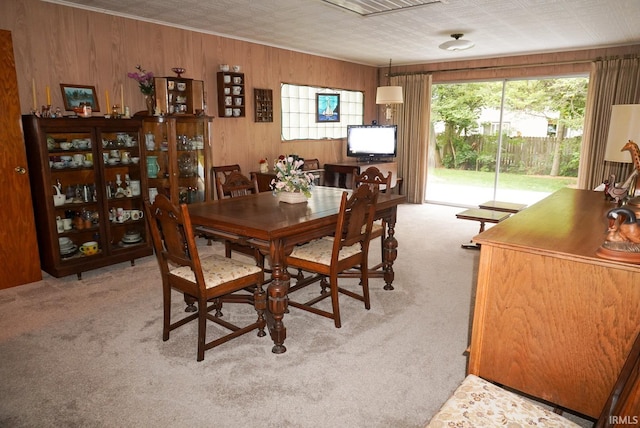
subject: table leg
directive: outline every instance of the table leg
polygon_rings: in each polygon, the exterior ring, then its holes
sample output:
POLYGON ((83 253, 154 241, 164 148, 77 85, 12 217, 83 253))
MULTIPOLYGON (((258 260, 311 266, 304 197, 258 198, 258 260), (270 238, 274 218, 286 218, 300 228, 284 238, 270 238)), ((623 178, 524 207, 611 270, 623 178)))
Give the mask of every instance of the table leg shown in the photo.
POLYGON ((385 285, 383 288, 386 290, 395 290, 392 284, 395 276, 393 268, 393 264, 397 257, 397 252, 398 242, 394 235, 395 234, 396 214, 396 210, 394 209, 390 217, 386 220, 388 229, 386 238, 383 245, 384 250, 383 253, 383 259, 384 267, 383 265, 385 285))
POLYGON ((279 241, 275 241, 271 243, 270 250, 272 273, 272 280, 267 289, 268 299, 267 323, 271 337, 274 343, 272 353, 279 354, 286 352, 286 348, 283 344, 286 337, 286 329, 282 320, 287 309, 287 295, 290 283, 290 277, 288 272, 284 263, 285 257, 283 244, 279 241))

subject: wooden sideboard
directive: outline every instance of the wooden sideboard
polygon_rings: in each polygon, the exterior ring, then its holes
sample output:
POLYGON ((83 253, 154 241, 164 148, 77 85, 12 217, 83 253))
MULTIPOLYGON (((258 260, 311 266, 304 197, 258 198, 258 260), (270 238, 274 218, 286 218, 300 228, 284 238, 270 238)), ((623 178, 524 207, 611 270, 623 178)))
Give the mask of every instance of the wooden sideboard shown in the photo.
MULTIPOLYGON (((595 251, 603 242, 607 228, 606 213, 616 205, 604 201, 603 193, 585 190, 563 189, 475 237, 474 241, 481 244, 481 249, 468 369, 470 373, 597 419, 636 336, 640 330, 640 265, 605 260, 596 256, 595 251)), ((634 389, 631 409, 640 409, 640 387, 634 389)))

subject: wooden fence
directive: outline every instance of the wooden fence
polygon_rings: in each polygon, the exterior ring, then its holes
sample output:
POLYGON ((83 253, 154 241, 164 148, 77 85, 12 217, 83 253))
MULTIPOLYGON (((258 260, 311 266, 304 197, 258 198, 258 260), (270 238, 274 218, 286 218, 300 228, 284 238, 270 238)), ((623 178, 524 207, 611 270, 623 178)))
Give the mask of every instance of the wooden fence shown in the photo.
MULTIPOLYGON (((549 137, 520 137, 503 139, 500 163, 500 171, 507 172, 547 175, 551 172, 553 161, 553 152, 556 139, 549 137)), ((479 149, 479 153, 493 156, 483 156, 478 158, 476 169, 489 167, 494 170, 495 160, 495 154, 497 150, 497 141, 487 141, 481 138, 479 149), (491 165, 483 164, 482 159, 489 159, 493 158, 491 165)), ((574 160, 579 151, 581 137, 562 140, 559 154, 561 168, 574 160)))

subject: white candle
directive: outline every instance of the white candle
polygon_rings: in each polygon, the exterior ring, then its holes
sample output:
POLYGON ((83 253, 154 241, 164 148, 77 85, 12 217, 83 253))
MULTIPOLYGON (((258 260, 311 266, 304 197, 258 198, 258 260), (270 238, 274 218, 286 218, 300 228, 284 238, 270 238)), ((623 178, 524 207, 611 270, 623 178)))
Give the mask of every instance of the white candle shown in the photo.
POLYGON ((36 111, 37 111, 38 105, 37 107, 36 90, 35 79, 32 79, 32 88, 33 106, 33 110, 36 111))
POLYGON ((123 84, 121 84, 121 114, 124 115, 124 95, 123 84))

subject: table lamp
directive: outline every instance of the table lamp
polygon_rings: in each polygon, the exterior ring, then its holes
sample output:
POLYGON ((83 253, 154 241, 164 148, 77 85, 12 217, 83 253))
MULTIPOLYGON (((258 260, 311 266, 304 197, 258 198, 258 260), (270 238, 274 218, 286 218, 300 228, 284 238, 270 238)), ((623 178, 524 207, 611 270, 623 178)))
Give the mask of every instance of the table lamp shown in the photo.
MULTIPOLYGON (((631 152, 621 149, 630 141, 640 141, 640 104, 625 104, 623 105, 613 105, 605 153, 604 160, 609 162, 630 163, 634 162, 634 158, 631 152)), ((636 180, 634 180, 629 189, 629 194, 632 198, 633 204, 640 205, 640 197, 633 198, 636 187, 636 180)), ((640 163, 633 166, 640 171, 640 163)))

